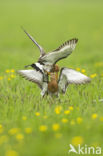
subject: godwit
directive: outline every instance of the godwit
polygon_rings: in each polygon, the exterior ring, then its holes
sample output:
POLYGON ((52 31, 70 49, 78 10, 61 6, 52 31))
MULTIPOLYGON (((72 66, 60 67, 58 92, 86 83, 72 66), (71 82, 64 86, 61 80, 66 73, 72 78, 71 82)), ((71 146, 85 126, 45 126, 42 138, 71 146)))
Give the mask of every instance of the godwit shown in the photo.
POLYGON ((78 84, 83 84, 89 82, 90 82, 90 78, 83 74, 72 69, 66 68, 61 68, 60 72, 59 79, 58 78, 59 67, 56 64, 58 61, 64 58, 68 57, 68 55, 70 55, 75 48, 78 39, 75 38, 66 42, 60 46, 60 47, 53 51, 46 54, 44 50, 33 38, 30 34, 29 34, 23 29, 24 31, 33 42, 34 43, 37 45, 40 51, 40 55, 38 62, 30 64, 32 65, 27 65, 26 67, 30 66, 34 69, 32 70, 20 70, 17 72, 28 80, 33 82, 37 84, 41 89, 41 95, 43 96, 46 94, 52 93, 52 94, 56 93, 58 96, 58 93, 65 93, 67 88, 68 84, 73 84, 71 83, 78 84), (48 75, 50 75, 50 81, 48 81, 48 75))

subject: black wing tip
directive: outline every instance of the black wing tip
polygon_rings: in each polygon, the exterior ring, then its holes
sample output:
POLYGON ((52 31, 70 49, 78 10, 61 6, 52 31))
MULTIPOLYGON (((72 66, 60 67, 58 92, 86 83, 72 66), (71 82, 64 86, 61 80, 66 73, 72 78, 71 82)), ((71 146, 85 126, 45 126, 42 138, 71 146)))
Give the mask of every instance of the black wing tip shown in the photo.
POLYGON ((78 41, 78 38, 75 38, 75 43, 79 42, 78 41))
POLYGON ((71 43, 72 41, 75 45, 78 41, 78 38, 74 38, 69 40, 68 40, 65 42, 55 50, 53 51, 58 51, 59 50, 66 45, 72 44, 71 43))
POLYGON ((73 41, 76 43, 78 42, 78 38, 72 38, 72 39, 67 41, 69 44, 72 40, 73 41))

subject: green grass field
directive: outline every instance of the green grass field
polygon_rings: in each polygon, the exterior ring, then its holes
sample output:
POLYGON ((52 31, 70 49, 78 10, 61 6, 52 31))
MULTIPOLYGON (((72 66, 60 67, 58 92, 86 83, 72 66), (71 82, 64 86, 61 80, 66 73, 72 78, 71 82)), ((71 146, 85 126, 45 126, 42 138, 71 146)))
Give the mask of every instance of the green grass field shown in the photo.
POLYGON ((82 146, 86 145, 95 147, 99 146, 103 148, 103 103, 98 100, 103 98, 103 22, 102 18, 103 12, 103 1, 101 0, 95 1, 89 0, 85 1, 81 0, 75 1, 60 0, 31 1, 9 0, 4 2, 1 0, 0 3, 0 156, 61 156, 74 155, 68 153, 70 143, 76 147, 78 143, 82 146), (62 60, 58 63, 60 67, 70 67, 78 70, 91 77, 92 80, 90 84, 77 86, 75 85, 70 85, 65 95, 60 95, 59 99, 51 99, 48 96, 41 100, 39 88, 34 84, 23 79, 16 74, 16 70, 24 69, 24 66, 37 61, 39 54, 37 47, 32 44, 32 43, 21 29, 21 25, 44 47, 46 51, 51 51, 67 40, 75 37, 79 39, 79 41, 75 50, 67 59, 62 60))

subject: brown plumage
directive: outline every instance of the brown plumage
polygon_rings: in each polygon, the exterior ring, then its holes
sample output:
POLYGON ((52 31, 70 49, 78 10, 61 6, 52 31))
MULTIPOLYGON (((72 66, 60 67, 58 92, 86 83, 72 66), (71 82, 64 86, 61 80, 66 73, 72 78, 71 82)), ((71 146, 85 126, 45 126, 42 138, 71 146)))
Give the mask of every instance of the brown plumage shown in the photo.
POLYGON ((48 84, 48 90, 53 93, 57 92, 58 90, 58 78, 59 66, 58 65, 54 65, 54 66, 51 72, 49 73, 50 77, 50 82, 48 84))
POLYGON ((54 73, 50 73, 50 82, 48 84, 48 90, 53 93, 57 92, 58 90, 58 84, 56 78, 56 74, 54 73))

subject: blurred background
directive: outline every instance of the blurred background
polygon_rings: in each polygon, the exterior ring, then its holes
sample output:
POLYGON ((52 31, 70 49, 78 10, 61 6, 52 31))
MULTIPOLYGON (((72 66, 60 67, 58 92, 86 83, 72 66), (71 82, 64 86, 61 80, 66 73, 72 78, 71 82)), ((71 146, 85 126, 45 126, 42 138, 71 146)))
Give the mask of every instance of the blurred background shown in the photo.
POLYGON ((8 68, 13 68, 17 69, 19 68, 23 68, 25 64, 31 63, 37 60, 39 53, 38 49, 33 44, 22 30, 21 27, 22 26, 42 45, 47 52, 53 50, 65 41, 75 37, 79 39, 79 41, 75 52, 70 56, 68 61, 66 60, 61 61, 61 65, 65 65, 66 62, 70 66, 76 66, 82 65, 86 66, 95 62, 102 61, 102 57, 103 45, 102 43, 103 39, 103 22, 102 18, 103 10, 103 4, 102 0, 96 1, 89 0, 85 1, 81 0, 75 1, 77 0, 36 0, 32 1, 32 0, 27 1, 13 0, 4 1, 0 0, 0 72, 8 68))

